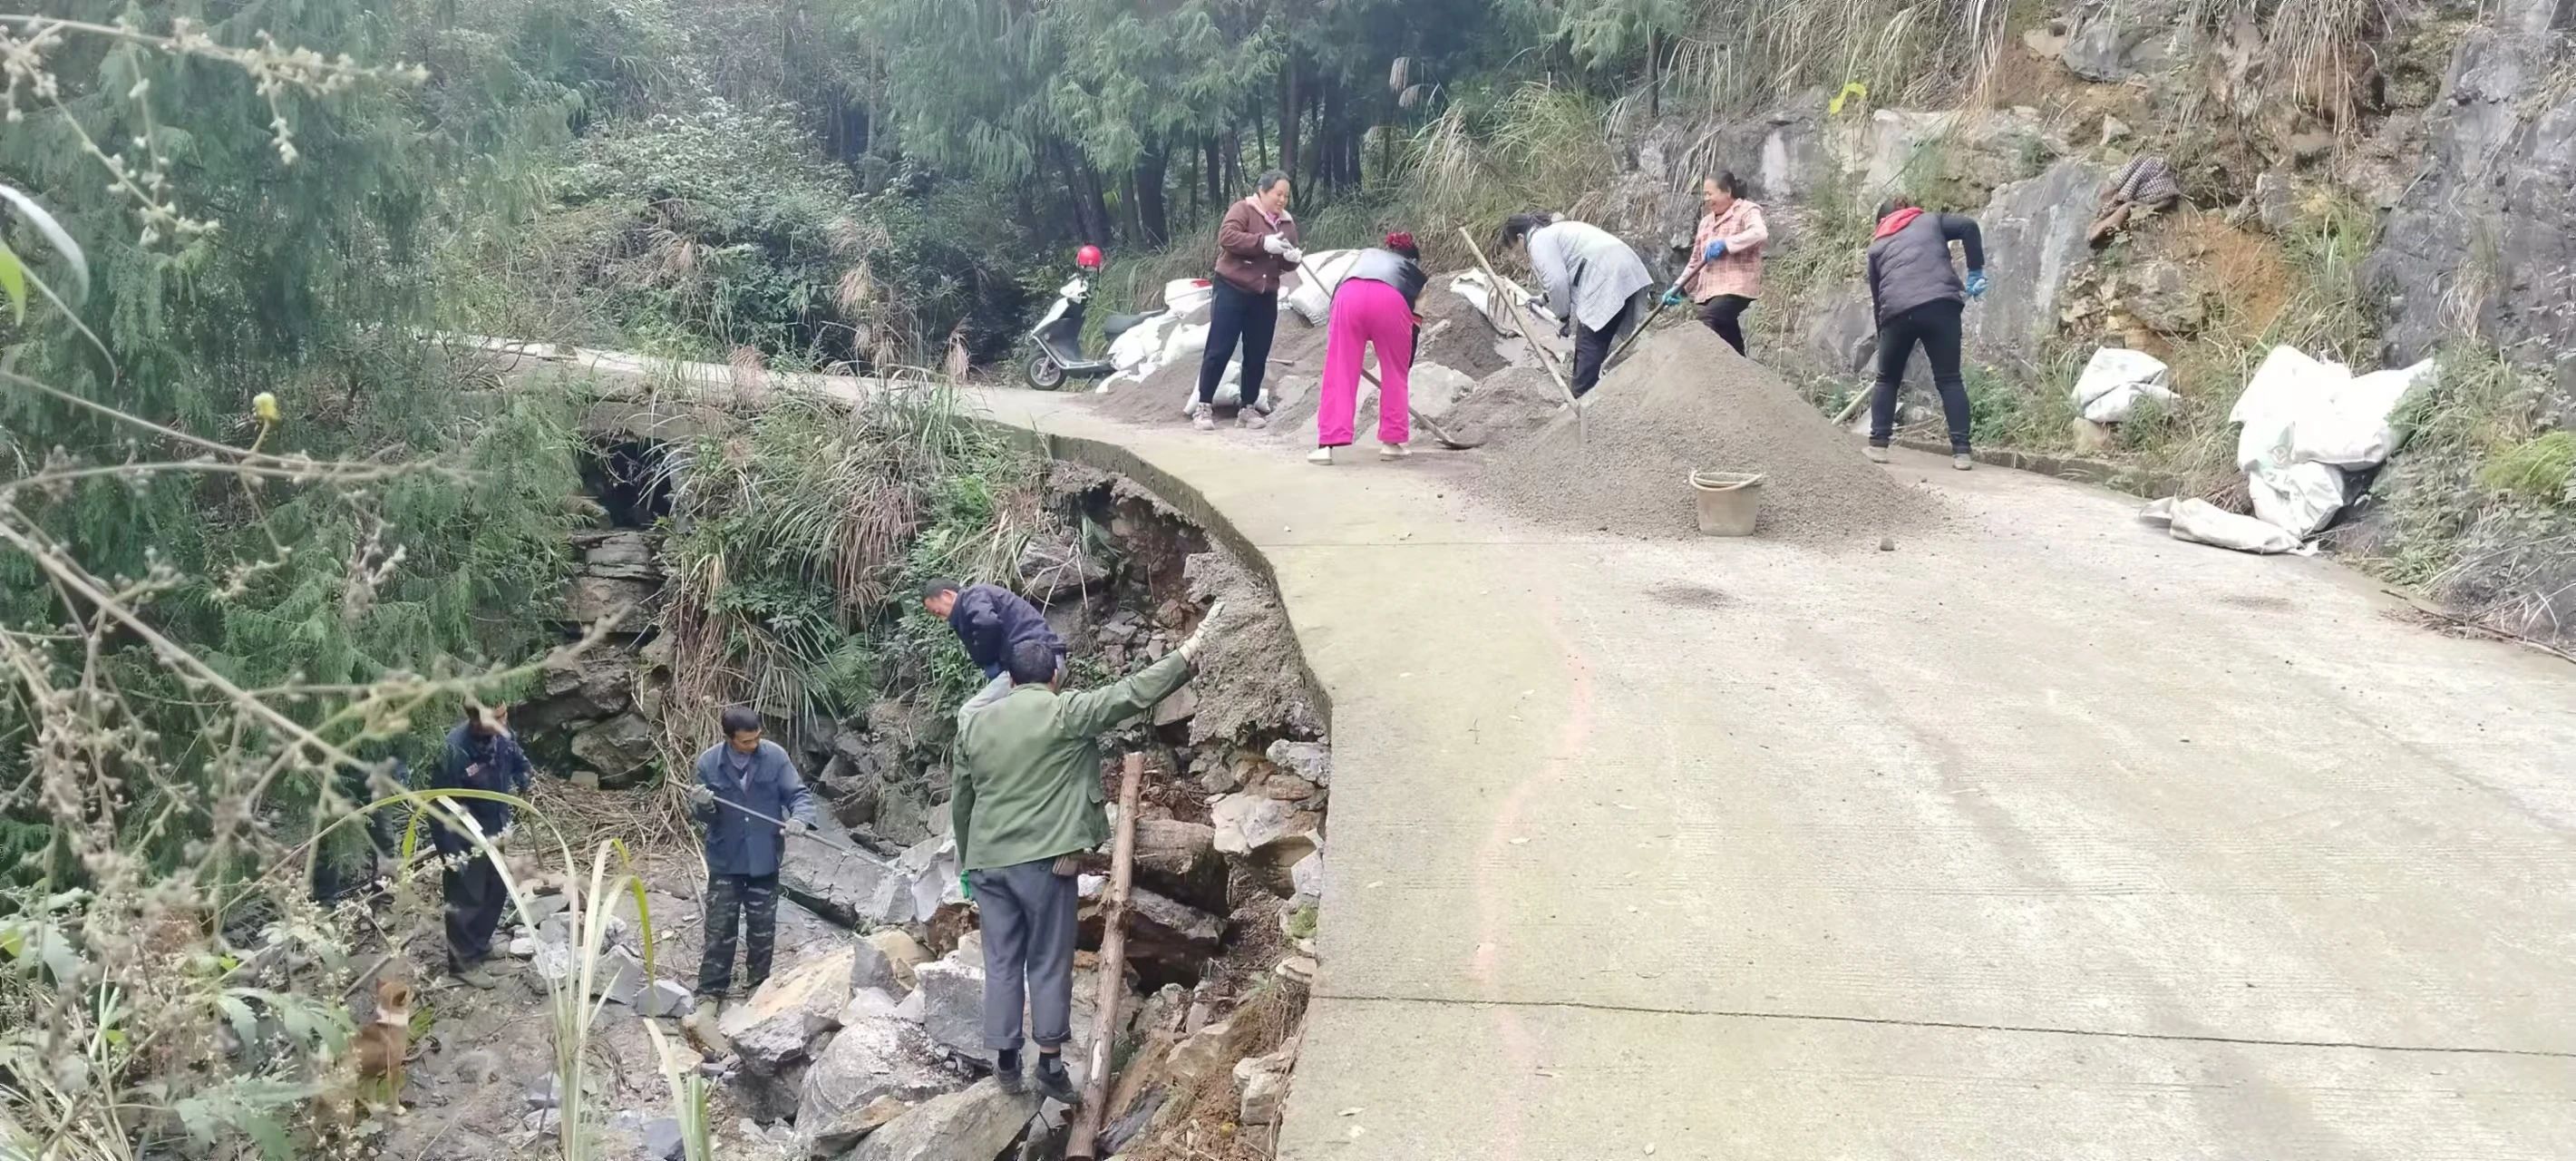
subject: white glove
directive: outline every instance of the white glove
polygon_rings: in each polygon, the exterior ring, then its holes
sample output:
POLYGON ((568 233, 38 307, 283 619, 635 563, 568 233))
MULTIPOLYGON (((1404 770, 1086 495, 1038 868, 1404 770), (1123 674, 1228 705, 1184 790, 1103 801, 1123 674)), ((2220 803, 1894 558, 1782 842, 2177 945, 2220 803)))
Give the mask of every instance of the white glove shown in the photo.
POLYGON ((1302 251, 1290 245, 1279 252, 1281 256, 1292 264, 1302 264, 1303 258, 1302 251))
POLYGON ((693 809, 703 809, 713 804, 716 799, 715 791, 702 783, 690 785, 686 793, 686 802, 693 809))
POLYGON ((1209 627, 1217 621, 1224 607, 1224 600, 1219 600, 1213 604, 1191 635, 1180 644, 1177 651, 1187 660, 1194 664, 1199 653, 1204 647, 1209 627))
POLYGON ((1277 234, 1268 234, 1262 238, 1262 247, 1266 252, 1275 255, 1285 255, 1291 248, 1284 236, 1277 234))

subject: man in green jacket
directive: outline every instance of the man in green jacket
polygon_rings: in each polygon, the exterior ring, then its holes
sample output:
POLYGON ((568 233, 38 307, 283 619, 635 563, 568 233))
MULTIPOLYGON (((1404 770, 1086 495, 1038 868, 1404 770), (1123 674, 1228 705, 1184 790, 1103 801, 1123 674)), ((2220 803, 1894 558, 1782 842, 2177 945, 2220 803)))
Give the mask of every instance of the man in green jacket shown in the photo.
POLYGON ((1057 653, 1041 640, 1014 644, 1007 660, 1009 691, 990 690, 960 710, 952 826, 967 894, 981 910, 985 960, 984 1029, 999 1080, 1010 1091, 1021 1091, 1022 1010, 1025 998, 1038 1051, 1037 1083, 1049 1097, 1071 1104, 1077 1096, 1060 1054, 1069 1038, 1078 904, 1078 855, 1101 844, 1110 835, 1101 792, 1102 760, 1095 736, 1175 693, 1192 675, 1191 666, 1217 610, 1212 608, 1198 630, 1174 653, 1119 683, 1093 691, 1062 693, 1057 653))

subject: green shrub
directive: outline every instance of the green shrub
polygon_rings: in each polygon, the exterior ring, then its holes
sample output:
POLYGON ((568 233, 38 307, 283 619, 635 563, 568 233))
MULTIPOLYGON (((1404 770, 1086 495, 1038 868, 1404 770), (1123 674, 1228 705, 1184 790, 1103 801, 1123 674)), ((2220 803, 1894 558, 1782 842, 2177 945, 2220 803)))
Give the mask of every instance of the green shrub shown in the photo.
POLYGON ((2479 480, 2489 489, 2551 504, 2576 503, 2576 432, 2554 431, 2490 452, 2479 470, 2479 480))

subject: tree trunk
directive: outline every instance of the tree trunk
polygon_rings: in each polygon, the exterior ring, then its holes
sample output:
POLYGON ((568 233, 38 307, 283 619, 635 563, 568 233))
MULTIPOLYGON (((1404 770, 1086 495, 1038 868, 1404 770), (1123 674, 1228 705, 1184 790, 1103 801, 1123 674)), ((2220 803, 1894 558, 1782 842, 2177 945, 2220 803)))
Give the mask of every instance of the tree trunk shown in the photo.
POLYGON ((1086 240, 1105 246, 1113 241, 1113 218, 1105 200, 1105 183, 1096 168, 1085 162, 1081 168, 1084 179, 1083 188, 1093 221, 1098 224, 1098 232, 1086 240))
POLYGON ((1284 173, 1295 175, 1299 158, 1300 111, 1305 95, 1301 72, 1293 54, 1283 66, 1279 86, 1279 162, 1277 168, 1284 173))
POLYGON ((1224 187, 1226 168, 1219 152, 1220 135, 1210 133, 1205 140, 1206 163, 1205 174, 1207 205, 1212 208, 1226 204, 1227 199, 1224 187))
POLYGON ((1096 244, 1106 241, 1108 229, 1105 208, 1099 206, 1096 192, 1088 191, 1082 176, 1088 167, 1078 164, 1069 148, 1060 142, 1050 141, 1047 150, 1055 157, 1063 175, 1064 189, 1073 196, 1066 200, 1075 225, 1075 233, 1085 241, 1096 244))
POLYGON ((1329 82, 1320 82, 1321 91, 1316 102, 1316 136, 1311 150, 1313 157, 1309 167, 1309 185, 1317 189, 1338 188, 1339 178, 1335 162, 1339 151, 1338 121, 1340 85, 1329 82))
POLYGON ((1168 166, 1168 152, 1158 143, 1141 156, 1134 173, 1136 217, 1139 227, 1139 242, 1150 247, 1159 247, 1168 240, 1169 232, 1165 184, 1168 166))
POLYGON ((1646 81, 1649 117, 1660 117, 1660 70, 1661 40, 1659 32, 1650 32, 1646 70, 1646 81))

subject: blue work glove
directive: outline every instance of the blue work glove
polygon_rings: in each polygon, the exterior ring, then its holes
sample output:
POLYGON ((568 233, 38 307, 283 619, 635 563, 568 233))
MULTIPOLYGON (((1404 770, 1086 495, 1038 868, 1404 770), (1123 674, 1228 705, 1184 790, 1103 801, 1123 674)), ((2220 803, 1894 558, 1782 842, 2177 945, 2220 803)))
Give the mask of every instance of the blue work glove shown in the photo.
POLYGON ((1988 289, 1990 284, 1987 275, 1981 270, 1969 272, 1964 283, 1965 292, 1970 299, 1981 299, 1988 289))
POLYGON ((1703 260, 1715 260, 1724 255, 1728 249, 1727 243, 1722 239, 1712 239, 1703 251, 1703 260))
POLYGON ((1659 305, 1663 307, 1669 307, 1681 304, 1684 299, 1681 287, 1677 284, 1665 291, 1660 301, 1659 305))

